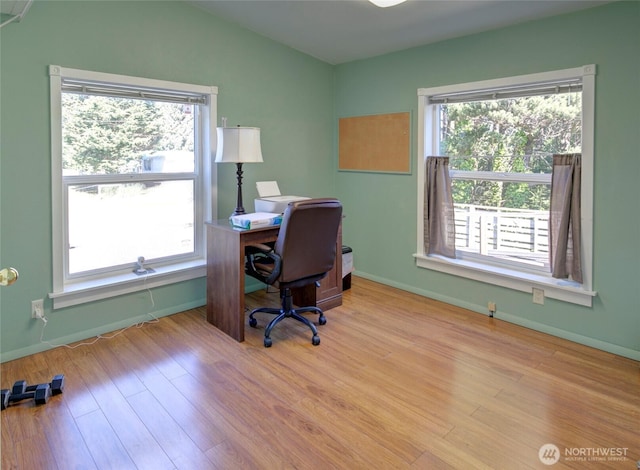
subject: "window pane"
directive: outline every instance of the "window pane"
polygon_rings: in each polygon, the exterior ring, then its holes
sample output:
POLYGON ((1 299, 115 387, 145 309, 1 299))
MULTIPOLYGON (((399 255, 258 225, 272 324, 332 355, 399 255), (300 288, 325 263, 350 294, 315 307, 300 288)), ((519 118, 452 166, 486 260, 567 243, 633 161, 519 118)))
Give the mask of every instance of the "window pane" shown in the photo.
POLYGON ((523 156, 580 151, 581 141, 581 93, 563 93, 563 94, 450 104, 440 105, 440 154, 448 156, 523 156))
POLYGON ((169 173, 184 172, 194 172, 194 153, 191 151, 171 150, 169 151, 156 151, 143 155, 141 161, 141 172, 169 173))
POLYGON ((544 184, 531 185, 523 183, 496 182, 465 180, 452 180, 452 187, 454 194, 454 205, 456 224, 456 248, 464 252, 494 257, 499 259, 525 263, 531 266, 548 267, 549 214, 548 209, 550 185, 544 184), (473 195, 470 203, 466 202, 469 194, 473 195))
POLYGON ((68 188, 69 226, 69 273, 73 274, 113 266, 135 263, 140 255, 149 260, 190 253, 195 250, 194 233, 194 180, 139 183, 72 185, 68 188))
POLYGON ((63 170, 65 175, 92 175, 136 173, 144 171, 163 172, 194 172, 194 105, 160 102, 148 100, 62 93, 62 106, 63 170))
POLYGON ((452 195, 455 204, 464 204, 478 206, 487 206, 495 208, 538 210, 548 211, 550 206, 550 184, 534 184, 493 181, 484 181, 461 179, 452 179, 452 195))
POLYGON ((503 173, 534 174, 551 174, 553 158, 550 153, 536 155, 504 156, 479 156, 475 157, 457 156, 450 157, 450 169, 454 170, 469 171, 485 171, 503 173))
POLYGON ((450 156, 450 169, 456 171, 452 186, 456 220, 456 247, 462 256, 470 254, 490 257, 494 260, 521 263, 531 267, 548 269, 548 211, 550 203, 550 185, 545 183, 512 182, 520 175, 545 174, 550 176, 552 169, 552 154, 581 150, 581 92, 571 93, 447 104, 439 105, 439 133, 441 154, 450 156), (476 172, 467 177, 464 172, 476 172))

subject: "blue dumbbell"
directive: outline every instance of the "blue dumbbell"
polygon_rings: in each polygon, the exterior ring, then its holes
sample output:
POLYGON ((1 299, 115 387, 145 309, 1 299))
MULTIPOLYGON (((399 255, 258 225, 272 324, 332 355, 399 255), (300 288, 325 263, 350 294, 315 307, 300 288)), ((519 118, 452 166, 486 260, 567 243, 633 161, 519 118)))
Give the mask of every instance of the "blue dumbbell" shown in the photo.
POLYGON ((61 394, 64 388, 64 375, 60 374, 53 377, 52 383, 47 383, 28 386, 25 380, 15 382, 11 390, 7 389, 1 389, 0 404, 2 410, 6 409, 10 403, 20 401, 26 399, 34 399, 36 405, 46 404, 50 396, 61 394))

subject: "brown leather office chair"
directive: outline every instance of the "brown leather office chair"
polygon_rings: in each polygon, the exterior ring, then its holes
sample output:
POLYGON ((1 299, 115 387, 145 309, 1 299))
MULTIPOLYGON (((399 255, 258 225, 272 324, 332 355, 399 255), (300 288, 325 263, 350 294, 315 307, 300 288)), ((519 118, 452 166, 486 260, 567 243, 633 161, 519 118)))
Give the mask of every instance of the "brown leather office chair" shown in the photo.
POLYGON ((246 248, 246 273, 268 285, 278 284, 282 305, 280 309, 264 307, 251 310, 249 324, 253 327, 257 327, 257 321, 253 316, 260 312, 278 315, 266 327, 264 337, 264 346, 269 348, 272 344, 270 333, 274 326, 285 318, 293 318, 309 326, 313 333, 312 344, 317 345, 321 343, 315 325, 301 314, 311 312, 319 314, 318 322, 321 326, 327 322, 321 309, 315 306, 293 308, 292 293, 291 289, 305 286, 312 283, 318 284, 333 267, 336 257, 337 235, 342 215, 342 207, 340 201, 330 198, 304 200, 290 203, 284 213, 278 237, 273 247, 265 245, 251 245, 246 248))

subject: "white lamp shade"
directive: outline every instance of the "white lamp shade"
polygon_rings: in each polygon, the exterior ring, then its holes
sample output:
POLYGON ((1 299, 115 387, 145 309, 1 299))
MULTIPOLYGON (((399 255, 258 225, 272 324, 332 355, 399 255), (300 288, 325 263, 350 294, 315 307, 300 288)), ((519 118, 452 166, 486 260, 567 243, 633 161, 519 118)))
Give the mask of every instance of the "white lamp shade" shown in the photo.
POLYGON ((254 163, 263 162, 260 141, 260 128, 246 127, 219 127, 217 130, 217 147, 215 163, 254 163))

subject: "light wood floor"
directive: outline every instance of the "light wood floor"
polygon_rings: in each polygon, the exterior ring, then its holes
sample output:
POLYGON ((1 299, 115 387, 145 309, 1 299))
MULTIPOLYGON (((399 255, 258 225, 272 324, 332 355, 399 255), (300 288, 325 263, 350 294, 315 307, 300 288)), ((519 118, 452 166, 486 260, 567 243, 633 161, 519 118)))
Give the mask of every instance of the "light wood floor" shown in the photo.
MULTIPOLYGON (((39 407, 25 400, 2 411, 2 469, 255 469, 461 469, 594 468, 635 469, 640 456, 640 412, 639 363, 354 277, 352 288, 345 293, 343 306, 326 312, 328 323, 320 328, 321 346, 312 347, 310 332, 297 322, 287 321, 274 329, 272 349, 262 346, 263 319, 258 330, 247 327, 247 341, 239 344, 205 322, 205 308, 168 316, 155 323, 129 329, 112 338, 74 349, 60 348, 1 364, 2 388, 10 388, 15 380, 25 379, 30 383, 48 382, 55 373, 66 374, 65 392, 39 407), (539 460, 539 450, 545 443, 557 445, 559 462, 549 467, 539 460), (615 449, 618 460, 592 455, 615 449)), ((249 305, 277 301, 277 295, 260 293, 248 297, 249 305)))

